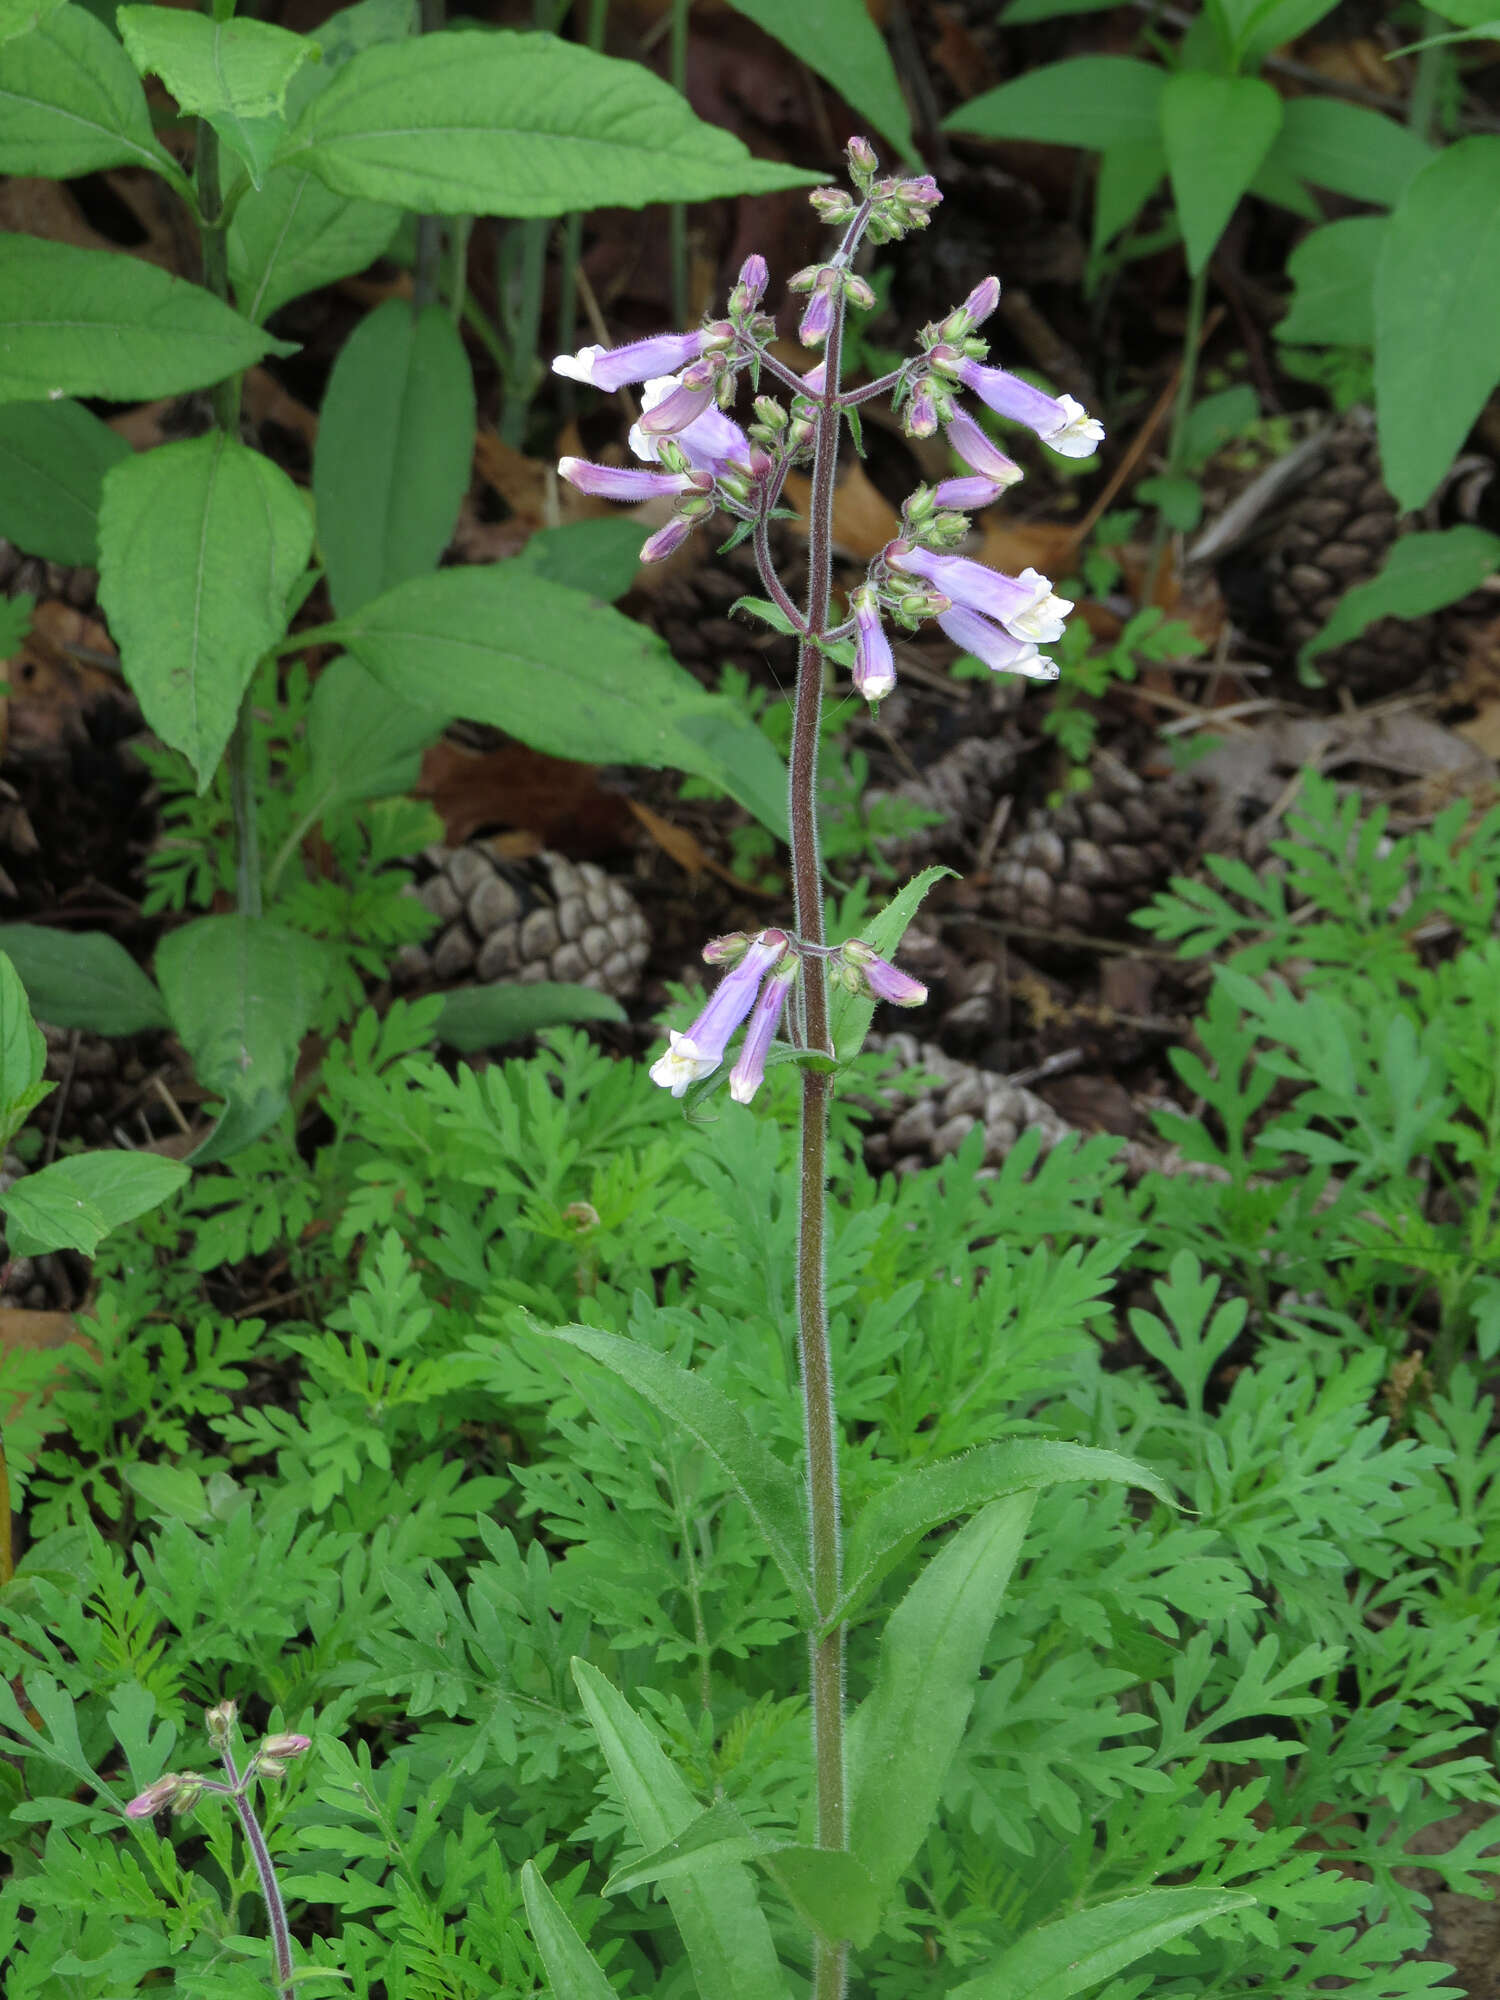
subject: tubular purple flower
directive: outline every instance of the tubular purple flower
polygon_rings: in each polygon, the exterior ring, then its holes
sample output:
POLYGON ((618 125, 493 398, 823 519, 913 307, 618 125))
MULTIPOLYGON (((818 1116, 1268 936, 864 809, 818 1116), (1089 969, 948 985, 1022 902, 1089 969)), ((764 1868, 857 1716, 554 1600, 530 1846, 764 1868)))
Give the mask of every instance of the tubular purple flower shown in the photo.
POLYGON ((1005 627, 1012 637, 1038 644, 1059 640, 1073 602, 1053 595, 1051 581, 1030 567, 1014 578, 962 557, 938 554, 897 541, 887 546, 885 559, 897 569, 926 578, 958 607, 975 611, 1005 627))
POLYGON ((947 637, 995 671, 1005 671, 1040 680, 1056 680, 1059 671, 1055 663, 1030 642, 1018 640, 974 611, 954 606, 937 615, 936 622, 947 637))
MULTIPOLYGON (((748 464, 752 447, 743 429, 710 401, 700 414, 676 433, 675 441, 693 467, 717 473, 721 467, 732 464, 748 464)), ((676 376, 664 376, 646 382, 642 392, 643 418, 629 432, 629 445, 638 458, 650 463, 659 461, 661 440, 645 428, 645 416, 660 408, 680 386, 676 376)))
POLYGON ((851 940, 841 948, 845 961, 859 970, 864 985, 875 998, 902 1007, 922 1006, 928 996, 927 987, 877 954, 861 940, 851 940))
POLYGON ((945 428, 945 435, 951 448, 974 471, 1004 488, 1021 480, 1023 473, 1021 468, 995 445, 978 423, 964 411, 955 409, 945 428))
POLYGON ((638 502, 657 497, 678 496, 691 492, 705 492, 712 487, 712 474, 707 472, 650 472, 630 467, 611 467, 570 456, 559 460, 558 474, 580 492, 623 502, 638 502))
POLYGON ((997 413, 1024 424, 1060 455, 1079 459, 1092 456, 1105 434, 1102 426, 1070 395, 1054 398, 1007 371, 986 367, 965 356, 949 364, 959 380, 997 413))
POLYGON ((784 965, 777 968, 765 982, 749 1022, 738 1059, 729 1075, 730 1095, 738 1103, 749 1104, 763 1081, 767 1055, 783 1012, 786 1001, 798 972, 798 961, 793 957, 784 965))
POLYGON ((878 702, 893 690, 896 679, 892 649, 880 619, 876 593, 868 584, 852 591, 849 602, 856 628, 853 684, 856 692, 871 702, 878 702))
POLYGON ((642 414, 639 427, 646 435, 665 436, 684 431, 715 403, 715 388, 711 376, 697 381, 678 376, 669 391, 642 414))
POLYGON ((803 387, 809 396, 819 398, 823 396, 826 386, 826 359, 821 361, 813 368, 802 375, 801 380, 803 387))
POLYGON ((182 1779, 174 1774, 168 1774, 155 1781, 140 1794, 131 1799, 124 1808, 125 1815, 133 1819, 153 1818, 157 1813, 166 1809, 173 1803, 182 1787, 182 1779))
POLYGON ((652 1080, 680 1098, 691 1083, 718 1068, 728 1042, 751 1009, 764 974, 781 962, 791 942, 780 930, 767 930, 758 936, 739 961, 720 982, 710 1000, 686 1032, 669 1031, 669 1051, 654 1064, 649 1072, 652 1080))
POLYGON ((825 341, 833 325, 834 307, 831 287, 820 280, 811 293, 799 325, 798 340, 805 346, 819 346, 825 341))
POLYGON ((586 346, 573 355, 558 355, 552 362, 553 372, 607 391, 657 375, 678 371, 700 356, 706 333, 700 329, 691 332, 663 334, 608 350, 600 345, 586 346))
POLYGON ((747 311, 758 306, 765 293, 769 280, 769 273, 766 261, 759 253, 751 253, 744 262, 739 273, 734 293, 734 303, 747 311))
POLYGON ((858 175, 868 175, 877 170, 878 158, 869 140, 861 135, 854 135, 846 142, 846 154, 851 170, 858 175))
POLYGON ((642 546, 639 557, 641 564, 649 564, 665 560, 681 546, 698 523, 696 519, 675 514, 666 524, 652 534, 642 546))
POLYGON ((977 475, 965 477, 956 477, 940 482, 932 492, 931 498, 934 508, 948 508, 969 512, 988 506, 999 498, 1004 489, 993 480, 977 475))
POLYGON ((938 409, 934 387, 930 379, 924 376, 916 384, 906 407, 903 426, 907 435, 918 438, 932 436, 938 427, 938 409))

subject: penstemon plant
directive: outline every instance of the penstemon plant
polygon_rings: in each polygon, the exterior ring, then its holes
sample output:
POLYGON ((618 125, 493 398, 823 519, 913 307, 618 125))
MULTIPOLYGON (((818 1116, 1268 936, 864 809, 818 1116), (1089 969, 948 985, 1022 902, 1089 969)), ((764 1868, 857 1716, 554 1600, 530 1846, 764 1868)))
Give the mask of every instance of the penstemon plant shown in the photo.
MULTIPOLYGON (((929 619, 993 670, 1052 680, 1058 668, 1039 648, 1060 638, 1071 607, 1035 569, 1009 577, 959 554, 971 510, 990 503, 1022 475, 957 399, 964 389, 1070 458, 1091 456, 1104 431, 1071 397, 1054 398, 987 361, 978 329, 999 302, 999 280, 987 277, 958 308, 921 330, 915 356, 870 384, 845 390, 840 379, 845 306, 874 302, 853 264, 862 241, 890 242, 926 225, 941 196, 932 177, 883 177, 867 140, 847 146, 852 192, 820 188, 809 197, 822 219, 842 232, 833 254, 789 281, 807 299, 798 333, 824 359, 801 376, 772 353, 765 260, 747 258, 721 319, 612 350, 595 345, 554 361, 555 372, 606 391, 643 382, 643 412, 630 437, 644 470, 563 458, 559 473, 581 491, 625 501, 672 498, 674 513, 644 544, 643 561, 664 560, 720 508, 753 543, 766 601, 752 607, 799 645, 788 787, 794 925, 711 940, 703 958, 729 968, 702 1010, 651 1068, 652 1080, 695 1106, 715 1086, 735 1032, 749 1023, 727 1081, 734 1101, 752 1101, 774 1056, 801 1068, 796 1318, 805 1450, 805 1498, 790 1499, 786 1470, 747 1436, 743 1420, 701 1377, 652 1367, 644 1351, 581 1326, 556 1333, 627 1377, 717 1455, 764 1530, 803 1610, 809 1648, 816 1845, 759 1855, 812 1930, 813 2000, 836 2000, 845 1992, 849 1944, 866 1944, 921 1843, 971 1705, 980 1652, 1021 1545, 1037 1484, 1098 1475, 1157 1485, 1149 1472, 1106 1454, 1041 1454, 1027 1479, 1008 1467, 970 1479, 954 1460, 883 1496, 856 1524, 845 1563, 826 1277, 829 1225, 826 1191, 830 1101, 840 1063, 858 1050, 875 1002, 920 1005, 926 990, 887 958, 933 874, 908 885, 864 939, 826 941, 817 816, 817 751, 827 663, 851 658, 854 690, 876 704, 896 682, 888 624, 909 630, 929 619), (859 407, 887 395, 910 436, 944 433, 966 470, 908 497, 897 536, 878 553, 840 621, 833 615, 832 522, 838 450, 846 421, 859 442, 859 407), (889 1620, 878 1685, 849 1732, 845 1712, 845 1632, 892 1549, 975 1507, 977 1516, 928 1567, 889 1620), (777 575, 768 537, 790 470, 810 458, 809 592, 799 608, 777 575), (764 374, 790 396, 757 395, 748 431, 728 414, 743 376, 758 390, 764 374), (945 1676, 928 1677, 934 1632, 950 1647, 945 1676), (792 1032, 778 1051, 774 1038, 794 994, 792 1032)), ((579 1689, 643 1844, 667 1851, 628 1871, 631 1882, 681 1874, 686 1856, 712 1905, 673 1904, 702 1992, 720 1991, 708 1968, 738 1960, 734 1992, 783 1991, 770 1938, 746 1885, 731 1885, 724 1824, 685 1823, 683 1800, 630 1708, 596 1671, 578 1664, 579 1689)), ((1170 1890, 1127 1899, 1021 1939, 995 1971, 961 1989, 974 2000, 1015 1990, 1014 1980, 1088 1958, 1090 1985, 1177 1932, 1238 1905, 1218 1892, 1170 1890)), ((523 1877, 529 1917, 553 1986, 560 1996, 607 1990, 534 1868, 523 1877)), ((1066 1974, 1025 1991, 1075 1991, 1066 1974)))

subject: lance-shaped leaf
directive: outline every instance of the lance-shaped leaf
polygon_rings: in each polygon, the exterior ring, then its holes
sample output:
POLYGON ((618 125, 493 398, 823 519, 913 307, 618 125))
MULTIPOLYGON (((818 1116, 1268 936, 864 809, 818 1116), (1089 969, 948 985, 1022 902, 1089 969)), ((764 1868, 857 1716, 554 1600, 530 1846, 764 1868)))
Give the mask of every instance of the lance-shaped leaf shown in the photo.
POLYGON ((733 7, 786 46, 800 61, 833 84, 849 105, 907 157, 914 155, 910 118, 891 55, 863 0, 821 0, 813 7, 800 0, 732 0, 733 7))
POLYGON ((67 933, 46 925, 0 925, 0 952, 8 953, 39 1017, 62 1027, 83 1029, 106 1035, 125 1035, 168 1025, 168 1016, 159 991, 119 941, 103 932, 67 933))
POLYGON ((961 105, 944 119, 944 128, 993 137, 1021 138, 1102 150, 1121 145, 1140 145, 1160 139, 1159 112, 1165 76, 1159 65, 1124 57, 1084 56, 1036 68, 961 105))
POLYGON ((345 344, 334 365, 321 409, 313 472, 318 542, 326 563, 330 593, 338 613, 350 614, 391 587, 434 570, 452 534, 469 476, 474 447, 475 405, 473 382, 463 342, 447 309, 434 303, 415 314, 408 302, 392 299, 365 317, 345 344))
POLYGON ((786 832, 785 769, 763 732, 726 702, 705 692, 637 622, 582 593, 554 583, 520 562, 452 568, 396 586, 332 628, 335 634, 381 683, 410 704, 493 724, 550 755, 586 762, 621 762, 682 769, 713 780, 777 833, 786 832))
POLYGON ((45 1080, 46 1046, 34 1019, 26 990, 11 960, 0 951, 0 1147, 8 1143, 30 1112, 54 1087, 45 1080))
POLYGON ((330 974, 329 949, 321 940, 264 919, 227 915, 199 918, 168 934, 156 951, 156 972, 174 1027, 191 1055, 201 1083, 239 1106, 283 1094, 290 1082, 302 1038, 308 1030, 330 974))
POLYGON ((296 350, 248 323, 209 292, 132 257, 52 242, 23 234, 0 234, 0 402, 49 401, 72 394, 126 402, 171 395, 206 386, 249 366, 269 352, 285 354, 296 350))
MULTIPOLYGON (((954 871, 942 865, 932 865, 915 877, 860 931, 861 939, 883 958, 895 959, 906 929, 931 886, 954 871)), ((872 998, 835 986, 830 995, 830 1024, 834 1047, 840 1059, 846 1061, 858 1054, 870 1029, 876 1003, 872 998)))
POLYGON ((1096 1986, 1172 1939, 1214 1917, 1253 1905, 1256 1899, 1247 1893, 1217 1889, 1172 1888, 1152 1890, 1065 1916, 1022 1937, 985 1973, 950 1990, 949 2000, 1063 2000, 1096 1986))
POLYGON ((871 1874, 883 1903, 889 1900, 922 1843, 937 1810, 943 1784, 971 1713, 983 1652, 1023 1542, 1036 1496, 1023 1492, 993 1502, 960 1530, 925 1568, 892 1613, 882 1638, 874 1688, 852 1718, 848 1742, 851 1848, 871 1874))
POLYGON ((132 453, 128 442, 77 402, 63 400, 49 403, 0 403, 0 533, 35 556, 62 563, 97 566, 97 517, 105 472, 132 453))
POLYGON ((839 1617, 849 1618, 898 1559, 924 1534, 1009 1494, 1036 1491, 1054 1483, 1073 1480, 1109 1480, 1140 1486, 1168 1505, 1176 1505, 1170 1490, 1157 1474, 1137 1461, 1114 1452, 1058 1440, 1028 1438, 999 1442, 903 1474, 865 1505, 850 1533, 845 1564, 845 1586, 839 1617))
POLYGON ((521 1869, 520 1880, 528 1924, 555 2000, 620 2000, 617 1994, 533 1863, 528 1860, 521 1869))
MULTIPOLYGON (((723 2000, 786 2000, 786 1985, 749 1870, 737 1862, 725 1862, 664 1880, 663 1891, 693 1966, 699 1992, 723 2000)), ((661 1849, 700 1816, 700 1805, 647 1726, 606 1678, 580 1658, 572 1661, 574 1679, 614 1781, 635 1839, 647 1849, 661 1849)))
POLYGON ((1162 136, 1190 269, 1195 275, 1206 266, 1234 210, 1266 158, 1281 124, 1281 99, 1273 87, 1259 78, 1183 70, 1167 79, 1161 99, 1162 136))
POLYGON ((0 1208, 7 1217, 6 1240, 11 1256, 35 1256, 66 1248, 91 1256, 106 1233, 157 1206, 189 1178, 189 1168, 177 1161, 142 1152, 108 1149, 83 1153, 57 1161, 25 1177, 0 1196, 0 1208))
POLYGON ((339 193, 422 211, 545 217, 598 207, 633 207, 808 185, 821 177, 753 157, 731 133, 698 120, 683 97, 639 64, 610 58, 545 34, 456 30, 408 43, 367 48, 354 56, 302 116, 282 151, 281 164, 307 166, 339 193))
POLYGON ((157 736, 186 755, 205 787, 233 730, 241 698, 258 660, 285 632, 293 588, 303 574, 311 551, 312 529, 308 508, 284 472, 259 453, 218 432, 167 445, 122 462, 106 476, 100 518, 100 596, 121 649, 123 670, 157 736))
POLYGON ((180 168, 155 138, 145 94, 129 58, 104 23, 82 6, 66 5, 6 47, 0 67, 0 171, 63 180, 118 165, 146 166, 169 179, 182 191, 188 187, 180 168))
POLYGON ((639 1342, 580 1325, 555 1328, 533 1325, 531 1330, 542 1337, 563 1342, 603 1364, 641 1394, 708 1453, 751 1514, 791 1591, 800 1617, 810 1620, 814 1600, 808 1569, 801 1489, 795 1475, 756 1437, 739 1406, 701 1374, 683 1369, 639 1342))
POLYGON ((1326 626, 1300 649, 1299 665, 1308 665, 1325 651, 1357 636, 1382 618, 1415 619, 1466 597, 1500 567, 1500 538, 1483 529, 1465 523, 1448 529, 1414 533, 1395 541, 1380 572, 1368 582, 1352 587, 1340 600, 1326 626))

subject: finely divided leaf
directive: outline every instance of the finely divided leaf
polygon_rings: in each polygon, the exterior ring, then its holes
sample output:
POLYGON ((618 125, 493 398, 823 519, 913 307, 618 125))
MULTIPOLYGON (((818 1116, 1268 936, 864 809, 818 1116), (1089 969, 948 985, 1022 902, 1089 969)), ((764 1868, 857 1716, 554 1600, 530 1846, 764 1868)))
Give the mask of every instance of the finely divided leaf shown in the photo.
POLYGON ((943 128, 991 137, 1028 139, 1103 150, 1123 143, 1141 144, 1161 139, 1160 109, 1165 73, 1155 65, 1126 57, 1084 56, 1037 68, 971 100, 948 115, 943 128))
MULTIPOLYGON (((750 1874, 741 1863, 725 1862, 664 1880, 663 1891, 691 1961, 699 1992, 723 2000, 786 2000, 786 1985, 750 1874)), ((573 1676, 637 1841, 648 1849, 659 1850, 681 1834, 700 1816, 701 1807, 646 1725, 610 1681, 581 1659, 573 1660, 573 1676)))
POLYGON ((910 118, 890 53, 863 0, 820 0, 812 7, 803 0, 732 0, 732 6, 786 46, 803 63, 833 84, 849 105, 907 157, 914 156, 910 118))
POLYGON ((924 1839, 938 1807, 944 1781, 969 1719, 984 1649, 1020 1551, 1034 1504, 1035 1494, 1025 1491, 991 1503, 954 1536, 927 1565, 891 1615, 882 1638, 875 1686, 852 1718, 848 1747, 851 1847, 873 1878, 883 1904, 890 1899, 924 1839))
POLYGON ((1211 1918, 1252 1906, 1256 1899, 1247 1893, 1218 1889, 1170 1888, 1152 1890, 1087 1910, 1073 1912, 1020 1938, 987 1972, 952 1989, 948 2000, 1061 2000, 1095 1987, 1173 1938, 1211 1918))
POLYGON ((357 53, 304 113, 281 154, 283 163, 308 167, 339 193, 418 210, 544 217, 599 207, 632 207, 810 185, 821 177, 754 158, 732 134, 698 120, 683 97, 640 65, 607 57, 544 34, 458 30, 403 44, 371 47, 357 53))
POLYGON ((905 1472, 864 1507, 849 1535, 842 1614, 846 1618, 908 1547, 932 1528, 957 1519, 1007 1494, 1034 1491, 1057 1482, 1073 1480, 1111 1480, 1139 1486, 1170 1506, 1176 1504, 1169 1486, 1146 1465, 1117 1453, 1058 1440, 1022 1439, 998 1442, 959 1456, 905 1472))
POLYGON ((209 385, 250 365, 269 352, 295 351, 249 324, 210 293, 132 257, 57 243, 26 235, 0 233, 0 402, 52 400, 71 394, 126 402, 171 395, 209 385))
POLYGON ((127 441, 75 401, 0 403, 0 533, 31 554, 60 563, 97 566, 97 516, 105 472, 132 452, 127 441))
POLYGON ((269 459, 220 432, 155 448, 118 465, 106 476, 100 519, 100 598, 121 648, 123 670, 154 732, 187 756, 205 787, 233 730, 242 695, 260 656, 284 635, 293 588, 302 576, 311 551, 312 529, 307 506, 287 476, 269 459))
POLYGON ((338 625, 339 637, 378 680, 407 702, 494 725, 551 755, 588 762, 629 762, 688 770, 721 786, 777 833, 785 835, 785 770, 762 731, 722 699, 707 694, 638 623, 578 592, 550 582, 518 562, 452 569, 398 585, 338 625))
POLYGON ((182 172, 154 136, 145 93, 128 57, 104 23, 82 6, 65 5, 6 48, 0 68, 0 172, 63 180, 117 165, 147 166, 185 188, 182 172))
POLYGON ((1392 214, 1375 276, 1375 384, 1382 466, 1386 482, 1403 510, 1422 507, 1446 472, 1500 376, 1500 351, 1494 332, 1500 321, 1500 136, 1467 137, 1444 150, 1414 178, 1392 214))
POLYGON ((790 1588, 800 1617, 811 1620, 813 1599, 805 1552, 806 1539, 800 1485, 794 1474, 755 1435, 741 1409, 704 1375, 683 1369, 639 1342, 579 1325, 551 1328, 533 1324, 531 1331, 544 1338, 564 1342, 602 1363, 657 1407, 712 1457, 753 1517, 769 1551, 790 1588))
POLYGON ((1206 266, 1233 212, 1269 152, 1281 123, 1282 103, 1276 90, 1259 78, 1182 71, 1166 80, 1161 101, 1162 136, 1190 269, 1195 275, 1206 266))
POLYGON ((126 1035, 168 1025, 167 1011, 157 988, 119 941, 103 932, 69 933, 41 925, 19 924, 0 926, 0 951, 8 954, 39 1017, 55 1025, 110 1035, 126 1035))
POLYGON ((409 302, 392 298, 363 318, 338 355, 322 403, 313 472, 318 538, 336 611, 347 616, 395 585, 434 571, 453 531, 468 482, 474 446, 475 402, 472 377, 461 337, 447 309, 434 303, 415 313, 409 302))

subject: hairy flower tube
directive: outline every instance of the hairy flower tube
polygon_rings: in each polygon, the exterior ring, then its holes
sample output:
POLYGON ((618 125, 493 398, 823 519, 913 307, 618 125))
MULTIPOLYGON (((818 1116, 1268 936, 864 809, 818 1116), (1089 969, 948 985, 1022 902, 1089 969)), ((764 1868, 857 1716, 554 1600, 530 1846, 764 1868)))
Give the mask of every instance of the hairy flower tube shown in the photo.
POLYGON ((730 1094, 736 1102, 744 1104, 751 1102, 763 1081, 767 1055, 799 969, 798 960, 793 955, 767 978, 751 1015, 739 1056, 729 1076, 730 1094))
POLYGON ((701 356, 708 331, 701 328, 690 332, 663 334, 612 349, 597 345, 586 346, 572 355, 557 355, 552 362, 552 372, 606 391, 681 370, 701 356))
POLYGON ((854 690, 870 702, 878 702, 893 690, 896 679, 892 649, 881 622, 877 594, 870 585, 864 584, 850 593, 849 603, 855 626, 855 656, 853 679, 854 690))
POLYGON ((940 554, 899 541, 887 545, 884 558, 893 568, 925 578, 955 606, 972 611, 1004 627, 1013 638, 1035 644, 1054 642, 1061 637, 1073 601, 1054 596, 1050 580, 1029 566, 1014 578, 962 557, 940 554))
POLYGON ((700 363, 694 364, 672 380, 672 387, 654 404, 643 412, 639 426, 644 435, 662 437, 684 431, 714 405, 716 392, 714 371, 700 363))
POLYGON ((712 490, 713 474, 706 470, 652 472, 630 467, 607 466, 567 455, 558 462, 558 474, 583 493, 623 502, 639 502, 658 497, 678 497, 691 493, 706 493, 712 490))
POLYGON ((790 950, 790 939, 780 929, 761 932, 722 980, 709 1001, 686 1032, 669 1030, 669 1051, 656 1061, 649 1073, 653 1081, 681 1098, 690 1084, 719 1067, 729 1040, 753 1008, 764 975, 778 965, 790 950))
POLYGON ((1023 476, 1022 468, 997 447, 978 423, 964 411, 956 410, 945 427, 945 436, 951 448, 973 472, 1003 489, 1020 481, 1023 476))
POLYGON ((979 614, 951 604, 948 609, 937 614, 936 621, 944 634, 964 651, 973 655, 993 671, 1005 671, 1040 680, 1058 679, 1059 668, 1031 642, 1017 639, 979 614))
POLYGON ((852 990, 865 990, 876 999, 902 1007, 922 1006, 928 996, 927 987, 879 955, 861 940, 851 940, 839 949, 846 969, 846 981, 852 990))
POLYGON ((1093 455, 1105 434, 1102 426, 1072 396, 1053 397, 1005 370, 985 366, 972 359, 936 349, 932 358, 935 366, 950 374, 997 413, 1028 426, 1049 447, 1064 456, 1082 459, 1093 455))

